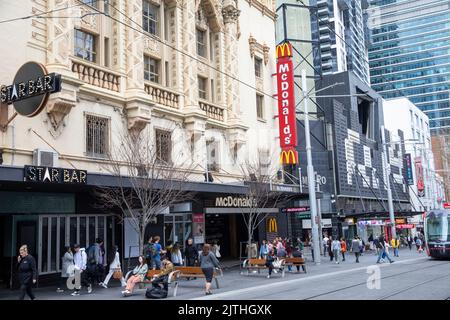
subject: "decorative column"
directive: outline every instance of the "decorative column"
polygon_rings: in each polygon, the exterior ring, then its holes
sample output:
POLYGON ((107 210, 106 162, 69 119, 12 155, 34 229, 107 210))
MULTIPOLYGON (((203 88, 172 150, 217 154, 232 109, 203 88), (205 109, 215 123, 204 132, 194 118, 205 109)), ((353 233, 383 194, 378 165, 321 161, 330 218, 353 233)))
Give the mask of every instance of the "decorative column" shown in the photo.
MULTIPOLYGON (((61 92, 52 95, 46 106, 46 111, 48 118, 48 127, 53 136, 57 136, 62 133, 64 119, 76 105, 77 94, 81 83, 71 71, 72 63, 69 57, 73 52, 73 38, 74 28, 73 19, 59 18, 57 13, 55 18, 49 19, 45 19, 46 23, 46 67, 49 73, 55 72, 62 75, 62 88, 61 92)), ((56 0, 47 0, 47 10, 52 10, 65 8, 71 4, 66 1, 56 0)), ((77 8, 72 8, 74 9, 63 11, 67 14, 61 16, 76 16, 80 10, 77 8)))
MULTIPOLYGON (((241 12, 236 8, 236 4, 234 0, 225 0, 222 10, 224 25, 224 36, 225 48, 224 52, 225 56, 225 70, 233 76, 233 77, 238 78, 238 54, 237 31, 237 22, 241 12)), ((228 118, 232 120, 239 117, 240 113, 239 100, 239 83, 230 77, 225 77, 226 99, 226 103, 228 111, 228 118)))
MULTIPOLYGON (((144 37, 143 33, 128 27, 125 32, 126 36, 125 43, 126 61, 126 85, 125 96, 127 100, 126 109, 129 130, 141 131, 151 121, 151 107, 144 89, 144 37)), ((142 0, 126 0, 126 12, 129 19, 126 24, 132 24, 137 30, 141 24, 136 22, 142 21, 142 0)))

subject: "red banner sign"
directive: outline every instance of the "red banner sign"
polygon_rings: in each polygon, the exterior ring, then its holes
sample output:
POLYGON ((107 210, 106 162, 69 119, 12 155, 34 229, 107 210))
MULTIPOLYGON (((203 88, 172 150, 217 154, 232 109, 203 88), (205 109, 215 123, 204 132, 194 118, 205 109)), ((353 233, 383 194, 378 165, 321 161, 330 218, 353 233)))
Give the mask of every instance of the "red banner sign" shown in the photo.
POLYGON ((417 180, 417 184, 418 196, 421 197, 425 197, 425 192, 424 179, 422 162, 421 157, 416 157, 415 160, 416 174, 417 180))
POLYGON ((445 202, 443 205, 444 209, 450 209, 450 203, 449 202, 445 202))
POLYGON ((276 47, 277 67, 278 110, 279 120, 280 144, 282 151, 280 159, 282 164, 298 164, 298 155, 296 149, 297 143, 296 114, 294 90, 294 69, 292 59, 292 46, 288 41, 276 47))

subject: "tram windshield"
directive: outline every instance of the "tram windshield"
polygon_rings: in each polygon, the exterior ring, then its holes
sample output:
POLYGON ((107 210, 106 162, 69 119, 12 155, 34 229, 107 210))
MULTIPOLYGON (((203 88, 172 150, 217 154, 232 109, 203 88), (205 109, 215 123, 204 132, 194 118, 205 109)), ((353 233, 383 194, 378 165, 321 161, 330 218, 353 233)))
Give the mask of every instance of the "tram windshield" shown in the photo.
POLYGON ((450 216, 435 216, 433 217, 429 217, 427 223, 427 235, 428 241, 438 241, 436 242, 445 241, 450 241, 450 231, 449 227, 450 223, 450 216))

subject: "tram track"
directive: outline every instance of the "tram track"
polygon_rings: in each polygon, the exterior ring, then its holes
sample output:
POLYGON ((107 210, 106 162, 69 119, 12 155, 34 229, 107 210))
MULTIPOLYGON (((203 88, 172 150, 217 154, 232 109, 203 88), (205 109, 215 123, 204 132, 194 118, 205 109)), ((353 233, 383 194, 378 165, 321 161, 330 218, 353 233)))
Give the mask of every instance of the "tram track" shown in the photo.
MULTIPOLYGON (((389 298, 405 292, 416 288, 425 284, 426 284, 442 279, 446 278, 450 276, 450 273, 448 273, 448 274, 430 279, 414 285, 412 285, 406 288, 402 289, 390 294, 384 296, 379 298, 376 299, 378 300, 385 300, 389 298)), ((449 298, 445 299, 448 300, 449 298)))
MULTIPOLYGON (((358 287, 359 286, 368 284, 367 283, 367 281, 363 281, 365 282, 362 282, 351 285, 334 290, 312 296, 302 299, 303 300, 309 300, 329 295, 335 293, 358 287)), ((396 277, 405 275, 405 273, 411 273, 421 271, 428 269, 437 267, 448 264, 448 262, 444 262, 446 263, 441 263, 419 269, 415 268, 416 269, 406 271, 401 269, 401 273, 397 273, 392 275, 384 276, 386 277, 381 277, 380 280, 388 279, 396 277)), ((429 260, 413 265, 416 267, 419 264, 429 263, 429 260)), ((440 276, 439 279, 450 276, 450 274, 449 274, 445 276, 440 276)), ((438 279, 439 278, 435 278, 427 281, 430 282, 438 279)), ((415 286, 419 286, 424 284, 428 282, 424 282, 425 283, 418 284, 415 286)), ((406 291, 410 289, 405 289, 405 291, 406 291)), ((395 293, 398 294, 402 292, 400 292, 395 293)))

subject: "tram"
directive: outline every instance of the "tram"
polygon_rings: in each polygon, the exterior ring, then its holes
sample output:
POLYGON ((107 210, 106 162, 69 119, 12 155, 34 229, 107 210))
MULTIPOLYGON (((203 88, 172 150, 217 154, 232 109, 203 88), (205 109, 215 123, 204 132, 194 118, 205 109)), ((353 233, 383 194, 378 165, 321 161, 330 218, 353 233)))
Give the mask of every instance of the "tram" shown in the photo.
POLYGON ((424 221, 425 244, 428 255, 433 258, 450 259, 450 210, 433 210, 425 214, 424 221))

